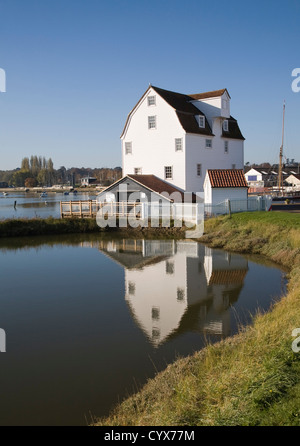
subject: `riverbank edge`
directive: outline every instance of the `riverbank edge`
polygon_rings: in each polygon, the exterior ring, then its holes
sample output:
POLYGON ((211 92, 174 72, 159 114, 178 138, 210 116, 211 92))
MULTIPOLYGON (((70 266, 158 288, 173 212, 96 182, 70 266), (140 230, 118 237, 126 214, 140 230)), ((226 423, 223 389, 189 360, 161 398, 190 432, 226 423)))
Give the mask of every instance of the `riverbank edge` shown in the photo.
POLYGON ((136 228, 132 227, 108 227, 102 228, 98 226, 95 218, 69 218, 65 219, 49 217, 48 218, 14 219, 0 220, 0 238, 36 236, 47 235, 83 234, 90 233, 114 233, 123 234, 127 236, 139 237, 148 237, 167 238, 171 237, 178 238, 184 238, 188 228, 184 227, 175 227, 172 225, 169 227, 142 227, 140 226, 136 228))
POLYGON ((279 299, 268 313, 254 315, 252 325, 240 330, 238 334, 213 345, 209 345, 192 356, 179 359, 147 382, 143 388, 113 409, 109 417, 98 420, 94 425, 106 426, 209 426, 300 425, 300 353, 293 352, 292 343, 296 338, 291 335, 293 330, 300 327, 299 307, 300 301, 300 232, 299 219, 295 215, 278 213, 262 213, 258 212, 233 215, 210 220, 205 225, 205 235, 198 240, 213 248, 221 248, 235 253, 259 254, 288 269, 288 292, 279 299))

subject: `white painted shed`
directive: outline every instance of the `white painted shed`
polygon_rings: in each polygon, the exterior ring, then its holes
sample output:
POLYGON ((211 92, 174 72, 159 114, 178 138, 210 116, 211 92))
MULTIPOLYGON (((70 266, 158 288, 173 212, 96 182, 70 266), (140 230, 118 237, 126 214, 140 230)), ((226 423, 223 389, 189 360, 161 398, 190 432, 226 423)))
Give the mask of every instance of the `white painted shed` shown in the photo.
POLYGON ((228 200, 233 201, 245 201, 245 206, 247 210, 248 186, 244 173, 242 169, 214 169, 212 170, 207 170, 204 182, 204 197, 205 205, 215 206, 225 202, 228 200))

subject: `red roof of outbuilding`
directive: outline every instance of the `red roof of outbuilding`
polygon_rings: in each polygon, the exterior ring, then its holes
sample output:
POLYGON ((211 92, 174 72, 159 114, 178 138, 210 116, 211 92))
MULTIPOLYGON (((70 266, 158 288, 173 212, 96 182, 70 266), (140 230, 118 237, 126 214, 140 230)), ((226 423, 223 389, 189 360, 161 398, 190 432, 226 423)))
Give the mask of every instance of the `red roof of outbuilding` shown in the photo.
POLYGON ((207 170, 208 174, 211 185, 214 188, 224 188, 239 187, 243 187, 248 188, 248 186, 244 173, 243 169, 216 169, 212 170, 207 170))

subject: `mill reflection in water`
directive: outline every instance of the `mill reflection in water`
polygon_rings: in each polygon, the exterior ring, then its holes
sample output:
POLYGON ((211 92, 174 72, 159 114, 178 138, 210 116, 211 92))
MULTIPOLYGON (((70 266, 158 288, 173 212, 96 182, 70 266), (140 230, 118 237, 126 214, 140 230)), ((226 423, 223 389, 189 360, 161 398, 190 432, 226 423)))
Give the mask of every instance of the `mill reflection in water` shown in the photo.
POLYGON ((230 308, 238 300, 248 269, 248 261, 244 257, 219 250, 213 250, 205 246, 192 241, 176 241, 130 240, 99 241, 99 249, 116 262, 124 267, 125 273, 125 297, 133 318, 154 346, 162 345, 166 340, 188 331, 193 331, 223 337, 229 336, 232 332, 231 326, 232 318, 230 308))

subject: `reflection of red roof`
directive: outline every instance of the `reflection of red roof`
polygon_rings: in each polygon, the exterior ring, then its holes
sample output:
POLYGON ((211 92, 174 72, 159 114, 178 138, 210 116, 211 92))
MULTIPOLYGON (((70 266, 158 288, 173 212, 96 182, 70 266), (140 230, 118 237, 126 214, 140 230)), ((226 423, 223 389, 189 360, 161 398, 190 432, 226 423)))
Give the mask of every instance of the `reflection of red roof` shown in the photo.
POLYGON ((209 281, 209 285, 215 284, 216 285, 220 285, 239 284, 243 283, 245 277, 247 273, 247 269, 243 269, 245 270, 215 270, 213 271, 209 281))
POLYGON ((243 169, 217 169, 213 170, 208 170, 209 179, 212 187, 215 188, 243 187, 248 188, 248 185, 244 174, 243 169))

